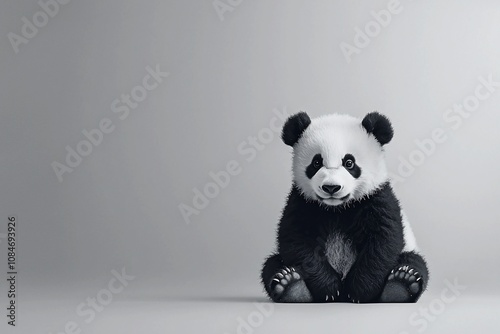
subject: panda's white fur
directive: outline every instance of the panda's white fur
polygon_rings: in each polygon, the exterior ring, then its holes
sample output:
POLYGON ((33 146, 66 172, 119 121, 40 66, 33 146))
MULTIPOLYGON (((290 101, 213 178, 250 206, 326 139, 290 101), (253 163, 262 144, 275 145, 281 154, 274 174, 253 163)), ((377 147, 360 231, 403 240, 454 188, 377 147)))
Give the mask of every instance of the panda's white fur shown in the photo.
POLYGON ((358 200, 371 193, 388 180, 388 175, 382 148, 373 135, 368 134, 361 124, 361 120, 352 116, 340 114, 332 114, 313 119, 307 129, 302 133, 301 140, 294 146, 293 167, 294 180, 305 197, 314 200, 318 200, 318 196, 323 198, 330 197, 321 190, 321 186, 326 183, 332 183, 342 186, 341 190, 335 194, 335 198, 320 200, 323 204, 334 206, 345 204, 352 200, 358 200), (362 168, 362 175, 356 179, 342 166, 342 158, 348 153, 354 156, 357 164, 362 168), (324 166, 310 179, 303 172, 317 153, 321 154, 324 166), (348 195, 347 199, 339 200, 348 195))
POLYGON ((352 241, 348 239, 343 235, 339 233, 333 233, 328 236, 325 245, 325 254, 327 258, 330 265, 340 274, 343 280, 347 274, 354 263, 356 259, 356 252, 352 244, 352 241))
POLYGON ((408 218, 403 210, 401 213, 402 217, 403 229, 405 245, 403 249, 403 252, 408 252, 413 251, 417 252, 419 251, 414 234, 409 222, 408 218))

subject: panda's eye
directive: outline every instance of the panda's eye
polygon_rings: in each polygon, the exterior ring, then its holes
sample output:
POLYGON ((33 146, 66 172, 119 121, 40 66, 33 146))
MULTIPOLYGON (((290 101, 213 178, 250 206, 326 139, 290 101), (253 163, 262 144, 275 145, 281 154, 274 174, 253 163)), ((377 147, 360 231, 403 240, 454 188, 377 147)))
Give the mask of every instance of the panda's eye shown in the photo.
POLYGON ((345 161, 344 166, 348 169, 352 169, 354 167, 354 163, 353 160, 349 159, 345 161))
POLYGON ((322 165, 322 160, 320 159, 314 159, 313 162, 313 166, 316 168, 320 168, 322 165))

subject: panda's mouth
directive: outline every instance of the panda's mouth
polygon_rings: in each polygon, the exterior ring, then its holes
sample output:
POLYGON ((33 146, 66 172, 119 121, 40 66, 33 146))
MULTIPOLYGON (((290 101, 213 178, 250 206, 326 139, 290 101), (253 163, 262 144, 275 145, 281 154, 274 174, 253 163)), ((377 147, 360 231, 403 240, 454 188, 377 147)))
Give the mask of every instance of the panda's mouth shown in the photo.
POLYGON ((348 194, 344 196, 339 198, 331 196, 326 198, 318 195, 316 194, 318 199, 328 204, 332 203, 332 205, 338 205, 338 204, 334 202, 338 202, 342 203, 348 199, 350 195, 351 194, 348 194))

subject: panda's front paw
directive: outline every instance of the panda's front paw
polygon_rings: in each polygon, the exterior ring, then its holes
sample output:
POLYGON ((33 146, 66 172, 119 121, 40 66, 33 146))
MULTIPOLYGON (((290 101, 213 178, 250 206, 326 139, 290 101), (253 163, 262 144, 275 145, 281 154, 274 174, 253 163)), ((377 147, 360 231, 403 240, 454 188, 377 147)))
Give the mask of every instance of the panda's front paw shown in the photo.
POLYGON ((340 301, 340 295, 341 297, 340 290, 335 288, 330 291, 326 293, 324 302, 331 302, 340 301))
POLYGON ((362 294, 355 290, 356 289, 349 288, 347 294, 347 301, 353 303, 364 303, 365 301, 365 300, 362 295, 362 294))
POLYGON ((315 282, 312 285, 312 292, 314 296, 315 301, 321 303, 327 303, 344 301, 345 299, 340 278, 334 278, 319 284, 315 282))
POLYGON ((356 304, 362 303, 366 303, 370 301, 371 300, 365 297, 364 297, 362 293, 358 293, 354 291, 352 292, 347 293, 347 301, 353 303, 358 303, 356 304))
POLYGON ((373 292, 366 288, 370 286, 364 282, 361 278, 357 278, 353 275, 347 275, 346 280, 345 278, 344 284, 348 302, 357 303, 363 303, 370 302, 374 297, 373 292))

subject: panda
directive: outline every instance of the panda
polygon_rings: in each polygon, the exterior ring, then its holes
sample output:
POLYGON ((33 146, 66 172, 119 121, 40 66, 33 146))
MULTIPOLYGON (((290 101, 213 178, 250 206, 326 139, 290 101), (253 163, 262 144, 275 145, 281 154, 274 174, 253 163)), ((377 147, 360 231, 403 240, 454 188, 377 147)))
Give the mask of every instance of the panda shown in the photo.
POLYGON ((267 258, 261 272, 261 280, 267 294, 273 302, 347 302, 362 303, 385 302, 416 302, 426 288, 429 276, 426 261, 419 253, 413 232, 390 183, 384 157, 384 146, 393 138, 393 128, 388 118, 377 112, 368 113, 362 120, 348 115, 334 114, 312 119, 303 111, 287 118, 282 130, 282 141, 293 148, 293 183, 277 230, 277 252, 267 258))

